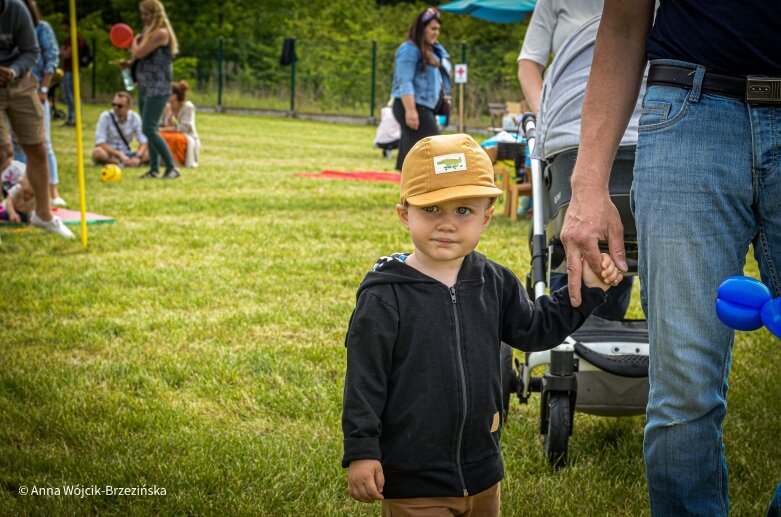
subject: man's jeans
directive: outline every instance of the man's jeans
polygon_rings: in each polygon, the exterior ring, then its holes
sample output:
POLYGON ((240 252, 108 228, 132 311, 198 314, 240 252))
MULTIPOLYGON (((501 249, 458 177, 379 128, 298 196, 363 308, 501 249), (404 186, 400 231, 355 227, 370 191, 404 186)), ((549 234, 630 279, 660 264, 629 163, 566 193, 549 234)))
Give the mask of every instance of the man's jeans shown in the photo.
POLYGON ((644 449, 652 515, 728 515, 727 471, 722 435, 734 332, 718 320, 713 306, 719 284, 729 276, 742 274, 749 243, 753 245, 762 278, 776 297, 781 295, 781 163, 781 107, 762 107, 700 91, 705 68, 665 59, 657 62, 691 67, 695 79, 692 89, 655 85, 649 86, 644 98, 632 191, 632 207, 638 230, 641 301, 648 320, 651 359, 649 370, 650 387, 644 449))
POLYGON ((75 123, 75 108, 73 74, 72 72, 65 72, 63 77, 62 90, 62 95, 68 109, 66 123, 75 123))

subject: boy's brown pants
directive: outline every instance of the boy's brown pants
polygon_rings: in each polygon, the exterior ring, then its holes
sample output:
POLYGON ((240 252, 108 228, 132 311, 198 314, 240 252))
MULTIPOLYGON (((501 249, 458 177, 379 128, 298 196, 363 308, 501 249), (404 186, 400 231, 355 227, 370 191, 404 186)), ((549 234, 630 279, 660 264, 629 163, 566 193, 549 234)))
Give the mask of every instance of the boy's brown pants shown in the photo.
POLYGON ((473 496, 461 497, 440 497, 397 499, 386 499, 382 501, 382 517, 451 517, 455 516, 464 517, 498 517, 500 510, 500 486, 499 483, 473 496))

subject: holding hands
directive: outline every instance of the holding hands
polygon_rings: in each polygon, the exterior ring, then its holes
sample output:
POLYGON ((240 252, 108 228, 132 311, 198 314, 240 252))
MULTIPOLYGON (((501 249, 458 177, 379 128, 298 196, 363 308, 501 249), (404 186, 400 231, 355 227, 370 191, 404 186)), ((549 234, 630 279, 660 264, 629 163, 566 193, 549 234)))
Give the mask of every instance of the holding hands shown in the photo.
POLYGON ((569 289, 572 307, 579 307, 581 303, 580 290, 581 276, 585 282, 586 270, 598 271, 604 268, 604 255, 601 259, 598 244, 600 240, 606 240, 608 244, 612 263, 617 266, 620 272, 628 271, 624 246, 623 227, 618 211, 610 199, 609 193, 606 188, 591 189, 578 187, 573 176, 573 188, 570 206, 565 216, 565 220, 561 233, 561 238, 566 250, 569 289))
POLYGON ((589 287, 598 287, 605 291, 614 286, 618 285, 623 279, 622 273, 608 254, 602 253, 601 256, 600 269, 599 273, 595 273, 590 267, 589 263, 585 259, 582 259, 582 268, 583 282, 589 287))

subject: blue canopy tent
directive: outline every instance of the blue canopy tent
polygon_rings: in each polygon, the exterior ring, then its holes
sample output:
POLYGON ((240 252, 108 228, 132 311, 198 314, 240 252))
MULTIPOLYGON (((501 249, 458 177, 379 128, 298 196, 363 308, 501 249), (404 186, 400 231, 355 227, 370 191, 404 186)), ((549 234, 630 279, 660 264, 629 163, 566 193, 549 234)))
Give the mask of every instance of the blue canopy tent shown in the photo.
POLYGON ((455 0, 439 7, 440 10, 453 13, 459 15, 469 15, 482 20, 499 23, 514 23, 523 21, 527 14, 534 10, 536 0, 455 0))

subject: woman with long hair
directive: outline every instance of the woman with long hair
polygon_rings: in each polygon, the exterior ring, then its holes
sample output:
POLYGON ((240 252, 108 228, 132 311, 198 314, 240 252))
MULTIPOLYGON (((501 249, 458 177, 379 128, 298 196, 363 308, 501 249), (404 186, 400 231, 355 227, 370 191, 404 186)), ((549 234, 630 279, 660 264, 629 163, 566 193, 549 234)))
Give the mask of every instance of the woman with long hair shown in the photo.
POLYGON ((187 100, 188 85, 186 81, 181 80, 171 85, 172 91, 167 108, 164 113, 162 122, 161 133, 173 155, 175 161, 187 167, 197 167, 200 147, 200 142, 195 123, 195 117, 196 107, 191 101, 187 100))
POLYGON ((450 88, 450 72, 451 66, 447 52, 437 41, 440 33, 441 24, 439 11, 432 6, 417 15, 409 29, 406 40, 396 51, 392 91, 394 116, 402 127, 396 169, 401 170, 403 162, 408 152, 417 141, 428 136, 439 135, 439 128, 435 112, 442 102, 449 102, 450 88))
POLYGON ((136 64, 136 77, 139 93, 139 105, 141 112, 143 133, 147 137, 150 160, 150 170, 140 177, 147 179, 160 177, 159 163, 161 156, 166 166, 162 179, 175 179, 181 175, 176 167, 170 151, 165 141, 158 132, 158 123, 171 94, 172 70, 173 57, 178 53, 178 44, 175 34, 167 17, 162 3, 158 0, 143 0, 139 5, 141 17, 144 27, 141 33, 135 37, 130 50, 136 64))

